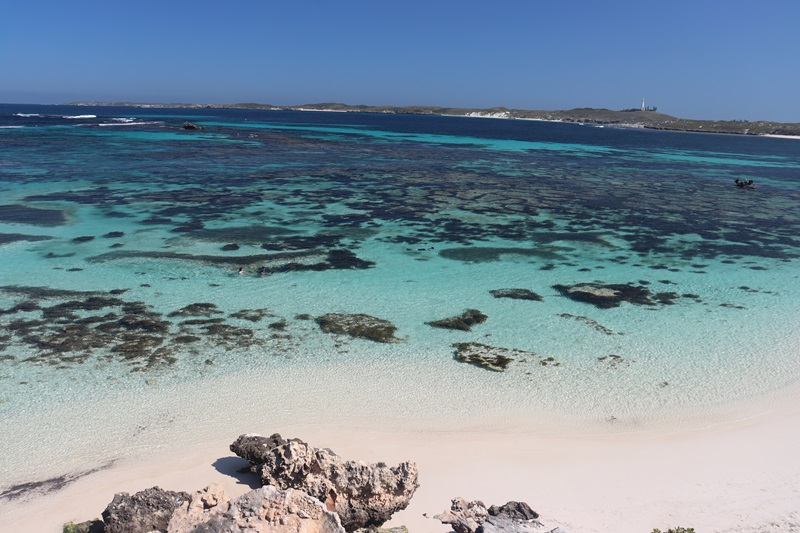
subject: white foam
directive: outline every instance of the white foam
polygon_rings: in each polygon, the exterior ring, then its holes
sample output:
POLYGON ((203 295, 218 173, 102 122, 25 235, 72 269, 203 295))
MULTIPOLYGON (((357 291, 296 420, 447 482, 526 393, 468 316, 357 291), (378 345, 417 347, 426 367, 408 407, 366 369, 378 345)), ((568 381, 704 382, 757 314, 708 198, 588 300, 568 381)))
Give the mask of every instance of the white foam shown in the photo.
POLYGON ((131 126, 146 125, 159 124, 159 121, 143 121, 139 122, 127 122, 105 123, 96 124, 101 127, 106 127, 113 126, 111 127, 131 126))
POLYGON ((60 118, 69 119, 84 119, 97 118, 97 116, 95 115, 76 115, 72 116, 63 116, 60 118))
POLYGON ((12 116, 25 117, 38 117, 42 116, 42 115, 34 113, 30 114, 22 113, 17 113, 12 116))

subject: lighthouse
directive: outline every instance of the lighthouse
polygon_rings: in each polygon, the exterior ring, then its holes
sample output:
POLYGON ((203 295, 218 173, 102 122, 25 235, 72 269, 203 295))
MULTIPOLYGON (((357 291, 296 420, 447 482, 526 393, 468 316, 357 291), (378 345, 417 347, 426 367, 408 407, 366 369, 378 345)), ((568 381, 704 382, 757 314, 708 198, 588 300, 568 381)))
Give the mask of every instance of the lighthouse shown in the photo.
POLYGON ((646 111, 645 104, 645 100, 643 97, 642 100, 641 111, 646 111))

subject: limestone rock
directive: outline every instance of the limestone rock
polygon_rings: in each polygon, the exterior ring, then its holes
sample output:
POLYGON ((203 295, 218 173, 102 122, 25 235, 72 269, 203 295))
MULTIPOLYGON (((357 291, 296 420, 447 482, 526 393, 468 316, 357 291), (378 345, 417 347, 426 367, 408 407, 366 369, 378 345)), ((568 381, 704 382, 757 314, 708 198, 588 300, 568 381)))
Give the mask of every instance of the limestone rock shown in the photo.
POLYGON ((267 486, 249 492, 233 500, 227 497, 221 487, 213 485, 193 494, 188 501, 175 511, 169 523, 168 533, 245 533, 344 533, 338 515, 326 509, 320 501, 303 492, 290 489, 281 491, 272 486, 267 486))
POLYGON ((427 322, 428 325, 439 328, 448 329, 452 329, 464 331, 470 331, 473 325, 485 322, 488 316, 475 309, 468 309, 460 315, 439 320, 427 322))
POLYGON ((355 531, 354 533, 409 533, 407 526, 394 526, 396 527, 384 528, 362 528, 355 531))
POLYGON ((469 502, 459 497, 452 500, 450 509, 434 517, 444 524, 451 525, 456 533, 540 533, 544 525, 535 520, 540 516, 524 502, 510 502, 500 507, 493 505, 487 509, 484 503, 480 501, 469 502))
POLYGON ((265 437, 253 434, 247 434, 239 436, 230 446, 231 451, 241 458, 247 460, 253 465, 263 463, 271 450, 288 442, 277 433, 269 437, 265 437))
POLYGON ((163 490, 158 487, 153 487, 136 493, 132 496, 127 493, 117 493, 101 515, 106 525, 105 533, 150 533, 154 531, 165 532, 174 510, 189 500, 189 494, 185 492, 176 492, 163 490))
POLYGON ((468 502, 461 497, 457 497, 451 501, 451 508, 440 514, 434 516, 434 518, 447 525, 451 525, 455 533, 475 533, 487 519, 488 513, 484 503, 480 501, 476 501, 468 502))
POLYGON ((418 471, 415 463, 405 462, 391 468, 382 463, 372 464, 344 460, 328 449, 316 449, 301 441, 295 439, 269 450, 263 460, 255 466, 263 485, 272 485, 280 489, 294 488, 303 491, 325 503, 326 507, 337 512, 346 531, 352 531, 364 527, 377 527, 387 521, 395 512, 406 508, 418 485, 418 471))
POLYGON ((105 533, 105 525, 103 521, 99 520, 90 520, 85 522, 77 523, 71 522, 64 525, 63 530, 72 533, 105 533))
POLYGON ((325 333, 344 334, 348 335, 352 337, 362 338, 374 341, 387 343, 400 341, 394 335, 397 328, 391 322, 364 314, 351 314, 329 313, 314 319, 325 333))
POLYGON ((492 505, 488 510, 489 515, 497 518, 523 520, 530 520, 539 518, 539 514, 531 509, 527 503, 523 502, 510 501, 501 506, 492 505))

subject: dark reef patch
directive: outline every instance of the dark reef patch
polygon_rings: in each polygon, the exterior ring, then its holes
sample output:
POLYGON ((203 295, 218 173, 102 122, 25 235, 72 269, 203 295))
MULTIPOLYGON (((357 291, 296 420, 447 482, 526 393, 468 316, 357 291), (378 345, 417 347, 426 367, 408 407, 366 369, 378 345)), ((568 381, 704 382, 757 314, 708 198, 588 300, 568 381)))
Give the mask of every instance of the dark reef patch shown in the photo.
POLYGON ((223 314, 223 312, 219 310, 215 304, 211 303, 193 303, 182 308, 167 315, 168 317, 185 316, 201 316, 210 317, 214 314, 223 314))
POLYGON ((10 243, 22 241, 34 242, 38 241, 49 240, 53 238, 53 237, 42 235, 33 235, 13 233, 0 233, 0 245, 8 244, 10 243))
MULTIPOLYGON (((36 353, 22 362, 37 364, 46 364, 63 367, 86 362, 91 359, 105 359, 122 361, 130 365, 131 371, 144 371, 174 364, 180 347, 204 341, 209 346, 218 346, 230 349, 243 349, 265 342, 255 337, 251 329, 227 324, 225 318, 210 318, 222 314, 213 303, 193 303, 171 313, 167 317, 196 317, 174 324, 143 302, 129 301, 100 292, 69 291, 39 287, 11 287, 0 287, 1 292, 23 298, 9 309, 0 310, 0 316, 26 313, 26 320, 13 319, 0 324, 7 333, 3 342, 11 346, 24 346, 36 353), (48 306, 42 306, 40 300, 57 301, 48 306)), ((265 310, 255 310, 246 313, 245 319, 272 315, 265 310)), ((117 295, 124 293, 125 289, 110 291, 117 295)))
POLYGON ((230 314, 229 316, 236 319, 247 320, 254 323, 260 321, 264 318, 269 317, 275 317, 274 313, 268 309, 263 308, 261 309, 243 309, 230 314))
POLYGON ((96 263, 108 261, 139 258, 148 259, 164 259, 196 262, 212 265, 229 265, 255 267, 258 273, 263 274, 298 271, 321 271, 339 269, 364 269, 373 267, 376 263, 361 259, 349 250, 331 250, 326 252, 317 250, 300 250, 302 251, 285 252, 239 256, 196 255, 176 252, 142 251, 116 251, 89 257, 87 261, 96 263), (308 261, 315 258, 316 262, 308 261), (296 260, 306 260, 302 263, 296 260))
POLYGON ((654 305, 657 301, 663 303, 671 303, 670 299, 666 296, 656 298, 647 288, 630 284, 596 284, 585 283, 569 286, 558 284, 553 286, 561 295, 578 302, 588 303, 602 309, 607 309, 617 307, 624 301, 635 305, 654 305))
POLYGON ((491 346, 475 342, 467 342, 465 343, 454 343, 455 352, 454 357, 457 361, 467 363, 490 371, 499 372, 506 371, 512 363, 521 364, 525 363, 538 364, 538 366, 561 366, 553 357, 543 358, 532 352, 514 349, 491 346))
POLYGON ((543 299, 540 295, 527 289, 517 288, 511 288, 507 289, 498 289, 489 291, 492 296, 496 298, 504 298, 537 301, 542 301, 543 299))
POLYGON ((0 206, 0 222, 50 227, 63 225, 67 222, 63 211, 52 209, 37 208, 15 204, 5 204, 0 206))
POLYGON ((175 233, 181 233, 196 232, 204 228, 204 222, 200 220, 194 220, 189 221, 185 224, 175 227, 171 231, 175 233))
POLYGON ((11 285, 13 286, 0 286, 0 291, 8 294, 22 296, 32 299, 40 299, 53 298, 57 299, 86 297, 102 295, 103 291, 77 291, 51 288, 47 287, 25 286, 11 285))
POLYGON ((447 248, 439 251, 439 255, 444 258, 469 263, 494 262, 501 260, 502 256, 507 255, 512 255, 528 257, 533 257, 550 261, 556 261, 567 259, 563 254, 568 249, 557 247, 516 248, 481 247, 466 247, 462 248, 447 248))
POLYGON ((321 234, 310 236, 289 236, 278 239, 273 238, 270 242, 264 243, 260 246, 266 250, 276 251, 295 250, 305 250, 317 248, 328 248, 340 246, 341 242, 342 236, 338 235, 332 235, 321 234))
POLYGON ((469 343, 453 343, 455 350, 454 358, 458 361, 463 362, 488 370, 496 372, 504 372, 514 360, 511 356, 515 351, 494 347, 478 343, 471 342, 469 343))
POLYGON ((394 336, 397 328, 390 321, 362 314, 329 313, 316 318, 316 322, 324 333, 340 334, 385 343, 396 342, 400 340, 394 336))
POLYGON ((115 205, 127 203, 125 199, 125 191, 114 189, 104 186, 100 186, 86 189, 62 191, 53 193, 30 195, 24 198, 25 201, 62 202, 68 202, 86 205, 115 205))
POLYGON ((249 226, 229 227, 212 229, 200 227, 187 230, 191 232, 191 237, 194 239, 212 242, 236 242, 254 245, 279 237, 296 233, 297 232, 287 227, 275 226, 262 226, 249 226))
POLYGON ((153 216, 142 220, 138 223, 146 225, 168 225, 173 223, 172 219, 164 217, 159 217, 153 216))
POLYGON ((467 309, 461 314, 456 316, 438 320, 426 322, 426 324, 436 328, 449 329, 465 331, 470 331, 472 326, 478 324, 485 322, 488 318, 488 316, 475 309, 467 309))

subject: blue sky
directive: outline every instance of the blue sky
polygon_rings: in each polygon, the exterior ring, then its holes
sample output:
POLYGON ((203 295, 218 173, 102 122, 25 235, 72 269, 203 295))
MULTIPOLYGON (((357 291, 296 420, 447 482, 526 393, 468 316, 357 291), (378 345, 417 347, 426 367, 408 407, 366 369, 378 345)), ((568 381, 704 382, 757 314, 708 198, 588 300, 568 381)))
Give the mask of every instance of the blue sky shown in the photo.
POLYGON ((640 106, 642 97, 665 113, 688 118, 800 121, 800 0, 541 1, 411 0, 396 1, 300 0, 283 1, 127 0, 12 0, 4 4, 0 18, 0 103, 60 103, 71 100, 227 103, 256 102, 283 105, 323 102, 380 105, 423 105, 541 109, 585 107, 622 108, 640 106))

